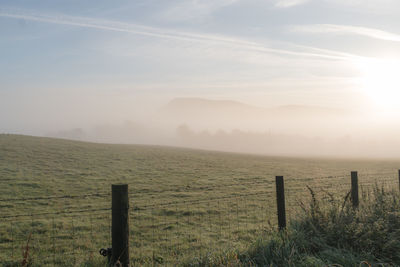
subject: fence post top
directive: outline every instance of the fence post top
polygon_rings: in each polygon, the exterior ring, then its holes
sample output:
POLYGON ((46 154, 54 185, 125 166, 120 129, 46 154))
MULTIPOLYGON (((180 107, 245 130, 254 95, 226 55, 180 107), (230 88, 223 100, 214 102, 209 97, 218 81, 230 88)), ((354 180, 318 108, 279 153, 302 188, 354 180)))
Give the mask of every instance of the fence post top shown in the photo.
POLYGON ((112 184, 112 188, 127 188, 128 186, 128 184, 112 184))

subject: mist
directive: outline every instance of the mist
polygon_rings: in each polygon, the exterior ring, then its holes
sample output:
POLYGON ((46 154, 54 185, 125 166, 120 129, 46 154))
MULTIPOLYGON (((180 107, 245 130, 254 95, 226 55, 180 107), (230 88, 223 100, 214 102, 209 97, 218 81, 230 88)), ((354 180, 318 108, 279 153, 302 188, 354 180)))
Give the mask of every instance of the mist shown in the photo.
POLYGON ((115 4, 107 1, 98 7, 101 12, 96 13, 89 4, 38 6, 22 2, 7 1, 0 11, 2 58, 0 65, 0 133, 10 133, 52 137, 104 143, 160 145, 267 155, 400 158, 399 140, 400 128, 397 122, 400 116, 397 100, 400 96, 400 79, 398 73, 400 66, 398 3, 394 1, 379 2, 345 1, 197 1, 193 5, 181 0, 169 2, 138 1, 115 4))
POLYGON ((251 153, 267 155, 290 156, 358 157, 377 158, 400 158, 400 143, 397 137, 400 131, 394 118, 380 117, 379 113, 371 109, 352 109, 305 105, 280 105, 263 107, 233 100, 188 97, 179 97, 170 99, 158 99, 152 102, 150 98, 138 102, 128 101, 130 105, 112 105, 88 117, 82 116, 80 122, 73 127, 73 119, 65 116, 65 124, 61 121, 56 125, 52 125, 48 117, 48 128, 41 126, 42 133, 23 129, 17 132, 43 136, 102 143, 158 145, 243 153, 251 153), (114 114, 103 115, 112 109, 114 114), (121 111, 130 109, 127 115, 121 111))

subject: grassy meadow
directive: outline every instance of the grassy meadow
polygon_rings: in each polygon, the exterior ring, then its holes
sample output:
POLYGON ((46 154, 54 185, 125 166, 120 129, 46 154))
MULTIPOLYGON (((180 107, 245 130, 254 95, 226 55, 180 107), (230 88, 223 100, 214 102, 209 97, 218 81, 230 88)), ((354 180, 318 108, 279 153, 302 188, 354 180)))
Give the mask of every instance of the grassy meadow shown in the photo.
POLYGON ((289 221, 295 219, 301 203, 309 200, 310 196, 307 185, 323 198, 332 194, 338 197, 345 196, 350 188, 350 171, 358 170, 361 192, 365 193, 377 182, 388 188, 398 188, 397 171, 400 167, 400 160, 334 159, 299 158, 263 156, 216 152, 178 148, 138 145, 117 145, 89 143, 56 139, 2 134, 0 138, 0 262, 5 266, 20 266, 23 259, 22 253, 30 236, 28 261, 31 266, 105 266, 105 260, 98 252, 99 248, 111 247, 110 232, 111 183, 129 183, 130 211, 130 256, 135 265, 178 265, 189 262, 202 262, 206 259, 233 249, 242 250, 253 244, 257 237, 267 233, 276 226, 275 175, 283 175, 285 179, 286 200, 289 221))

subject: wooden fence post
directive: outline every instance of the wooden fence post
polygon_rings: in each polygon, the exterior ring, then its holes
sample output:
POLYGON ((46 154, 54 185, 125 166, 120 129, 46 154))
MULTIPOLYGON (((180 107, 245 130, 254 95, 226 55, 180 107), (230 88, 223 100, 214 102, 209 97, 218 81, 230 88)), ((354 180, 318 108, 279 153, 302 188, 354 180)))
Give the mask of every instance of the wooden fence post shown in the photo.
POLYGON ((399 186, 399 192, 400 190, 400 170, 399 168, 398 172, 399 186))
POLYGON ((112 245, 111 266, 114 266, 119 260, 120 264, 119 266, 126 267, 130 267, 129 260, 129 207, 128 188, 128 184, 119 184, 115 185, 112 185, 112 245))
POLYGON ((286 219, 285 204, 284 185, 284 181, 283 176, 276 176, 276 188, 277 204, 278 222, 279 230, 282 230, 286 228, 286 219))
POLYGON ((351 174, 351 199, 353 206, 353 208, 357 208, 359 206, 359 202, 358 185, 358 175, 357 171, 352 171, 351 174))

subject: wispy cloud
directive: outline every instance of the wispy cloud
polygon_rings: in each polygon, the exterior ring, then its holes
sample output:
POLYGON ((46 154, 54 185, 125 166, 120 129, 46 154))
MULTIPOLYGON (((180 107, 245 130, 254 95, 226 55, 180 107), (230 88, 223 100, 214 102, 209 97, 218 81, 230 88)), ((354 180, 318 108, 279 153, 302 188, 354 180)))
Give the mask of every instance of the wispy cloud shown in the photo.
POLYGON ((60 15, 39 14, 34 12, 20 11, 7 11, 1 10, 0 17, 4 17, 55 24, 65 25, 109 31, 121 32, 158 38, 192 42, 197 43, 204 43, 208 45, 224 45, 233 48, 238 48, 255 52, 262 53, 278 54, 280 55, 300 57, 317 58, 332 60, 346 60, 351 59, 353 55, 332 51, 313 49, 312 48, 300 51, 293 49, 294 50, 272 48, 260 43, 239 38, 222 35, 206 34, 151 27, 135 24, 94 18, 60 15))
POLYGON ((377 14, 389 13, 398 11, 400 6, 400 1, 396 0, 323 0, 324 2, 340 6, 343 6, 347 8, 353 8, 359 12, 363 12, 367 11, 368 13, 377 14))
POLYGON ((276 0, 275 2, 275 6, 281 8, 289 8, 295 6, 301 5, 306 3, 311 1, 309 0, 276 0))
POLYGON ((220 9, 232 5, 240 0, 183 0, 170 7, 166 10, 162 12, 161 16, 166 19, 175 21, 194 20, 202 19, 209 16, 216 11, 220 9))
POLYGON ((344 25, 326 24, 314 24, 312 25, 307 25, 295 26, 291 27, 292 30, 297 32, 312 33, 325 33, 344 34, 348 34, 359 35, 381 40, 389 41, 400 42, 400 35, 393 33, 385 31, 379 29, 355 26, 344 25))

